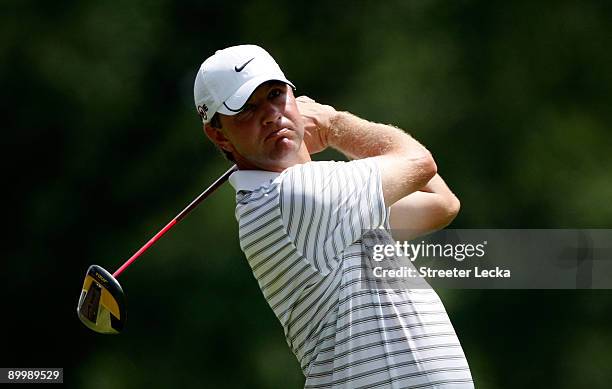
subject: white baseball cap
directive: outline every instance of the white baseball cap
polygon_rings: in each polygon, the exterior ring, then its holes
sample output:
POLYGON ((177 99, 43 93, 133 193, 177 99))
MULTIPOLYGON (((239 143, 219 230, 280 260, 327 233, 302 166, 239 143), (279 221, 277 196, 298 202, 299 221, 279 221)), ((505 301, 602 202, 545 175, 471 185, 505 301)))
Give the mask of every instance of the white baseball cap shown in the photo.
POLYGON ((276 80, 284 82, 295 89, 295 85, 288 81, 279 66, 269 53, 259 46, 253 45, 240 45, 226 48, 218 51, 203 62, 196 76, 194 86, 194 97, 196 109, 202 120, 205 124, 210 122, 215 113, 219 112, 226 115, 233 115, 237 114, 257 87, 267 81, 276 80))

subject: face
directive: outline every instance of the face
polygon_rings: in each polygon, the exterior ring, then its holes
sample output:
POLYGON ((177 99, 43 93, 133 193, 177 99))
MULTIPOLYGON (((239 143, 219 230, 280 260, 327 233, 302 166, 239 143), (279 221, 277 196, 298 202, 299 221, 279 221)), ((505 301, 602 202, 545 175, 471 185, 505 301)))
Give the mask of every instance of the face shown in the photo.
POLYGON ((220 114, 222 129, 216 129, 209 125, 206 126, 206 132, 210 139, 223 149, 231 152, 239 168, 259 170, 280 171, 296 164, 309 161, 310 157, 303 143, 304 127, 291 87, 284 83, 276 81, 270 81, 261 85, 256 89, 238 114, 230 116, 220 114))

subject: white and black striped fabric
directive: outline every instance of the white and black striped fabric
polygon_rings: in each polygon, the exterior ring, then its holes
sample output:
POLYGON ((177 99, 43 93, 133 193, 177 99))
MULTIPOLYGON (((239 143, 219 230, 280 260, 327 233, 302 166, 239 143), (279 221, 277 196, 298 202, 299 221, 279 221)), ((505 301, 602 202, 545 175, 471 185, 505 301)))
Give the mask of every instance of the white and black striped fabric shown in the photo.
POLYGON ((311 162, 294 166, 280 173, 260 171, 237 171, 229 178, 237 193, 236 217, 239 224, 240 245, 266 299, 283 327, 287 343, 297 358, 306 377, 305 388, 472 388, 473 384, 468 364, 448 316, 437 294, 432 289, 398 290, 367 289, 361 282, 361 234, 364 229, 388 228, 389 209, 385 207, 379 169, 373 159, 364 159, 348 162, 311 162))

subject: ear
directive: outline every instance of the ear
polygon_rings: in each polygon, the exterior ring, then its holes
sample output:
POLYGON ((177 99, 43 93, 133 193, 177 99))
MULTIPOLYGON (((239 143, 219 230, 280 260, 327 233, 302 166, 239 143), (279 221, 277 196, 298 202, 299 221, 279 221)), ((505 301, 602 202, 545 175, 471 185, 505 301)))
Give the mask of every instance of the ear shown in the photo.
POLYGON ((216 145, 223 150, 227 151, 231 153, 234 150, 233 145, 229 139, 227 139, 221 130, 213 127, 208 123, 204 125, 204 131, 208 138, 216 145))

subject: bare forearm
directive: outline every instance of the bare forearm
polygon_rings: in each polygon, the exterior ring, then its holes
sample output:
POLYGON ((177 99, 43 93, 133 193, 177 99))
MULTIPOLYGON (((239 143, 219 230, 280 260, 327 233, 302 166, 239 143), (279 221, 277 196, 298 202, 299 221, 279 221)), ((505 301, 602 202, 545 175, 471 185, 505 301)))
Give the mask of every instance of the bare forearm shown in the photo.
POLYGON ((396 127, 368 121, 346 112, 338 112, 336 116, 332 119, 327 134, 327 139, 329 146, 338 150, 351 159, 358 159, 389 154, 398 154, 402 153, 414 159, 429 157, 429 151, 412 137, 396 127))
POLYGON ((429 151, 412 137, 396 127, 370 122, 346 112, 340 112, 333 119, 329 128, 327 139, 330 146, 338 150, 350 158, 355 159, 374 157, 381 172, 384 200, 388 207, 400 199, 424 186, 436 172, 436 165, 429 151))
POLYGON ((459 211, 460 207, 460 202, 448 187, 442 178, 436 174, 423 188, 397 201, 391 208, 391 213, 390 222, 394 238, 400 240, 409 240, 414 238, 445 227, 455 218, 459 211))
POLYGON ((433 199, 449 218, 444 220, 443 221, 445 226, 452 221, 459 211, 460 207, 460 201, 451 190, 439 174, 436 174, 426 185, 417 192, 430 196, 429 198, 433 199))

